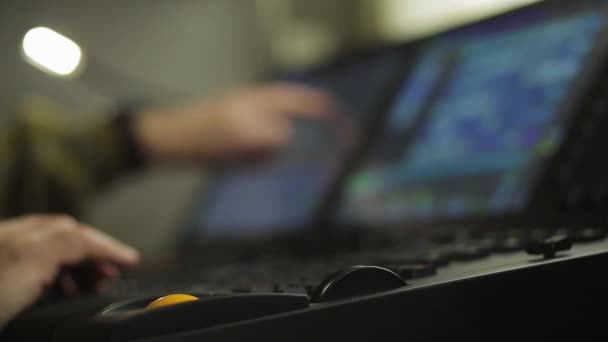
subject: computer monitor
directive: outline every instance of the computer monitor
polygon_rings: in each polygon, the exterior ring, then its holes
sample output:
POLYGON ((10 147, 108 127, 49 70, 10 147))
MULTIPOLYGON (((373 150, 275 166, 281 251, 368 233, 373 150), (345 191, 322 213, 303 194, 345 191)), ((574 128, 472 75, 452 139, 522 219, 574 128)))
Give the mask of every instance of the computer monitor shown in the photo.
POLYGON ((278 234, 296 232, 311 225, 324 197, 335 181, 342 163, 357 142, 352 133, 351 125, 365 125, 387 83, 404 61, 402 46, 382 48, 374 52, 342 58, 325 66, 303 72, 296 72, 281 76, 280 80, 295 82, 326 90, 338 99, 346 117, 339 118, 330 122, 296 122, 293 142, 271 162, 258 167, 224 169, 211 175, 206 186, 196 197, 188 223, 188 239, 221 240, 264 238, 278 234))
POLYGON ((421 50, 417 64, 405 79, 388 112, 383 132, 353 174, 347 179, 337 217, 338 222, 346 226, 397 226, 443 220, 447 221, 515 214, 522 211, 526 206, 543 168, 559 148, 568 127, 567 107, 570 97, 605 26, 606 16, 597 9, 564 11, 549 7, 518 12, 429 39, 421 50))

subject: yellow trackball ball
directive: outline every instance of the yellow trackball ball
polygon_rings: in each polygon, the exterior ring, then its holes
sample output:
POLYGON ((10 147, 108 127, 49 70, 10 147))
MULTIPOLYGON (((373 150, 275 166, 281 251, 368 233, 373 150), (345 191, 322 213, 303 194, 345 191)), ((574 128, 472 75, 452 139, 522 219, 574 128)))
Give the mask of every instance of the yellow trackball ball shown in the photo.
POLYGON ((150 303, 146 308, 148 309, 152 309, 169 306, 182 303, 199 300, 200 299, 192 295, 182 294, 172 294, 157 299, 150 303))

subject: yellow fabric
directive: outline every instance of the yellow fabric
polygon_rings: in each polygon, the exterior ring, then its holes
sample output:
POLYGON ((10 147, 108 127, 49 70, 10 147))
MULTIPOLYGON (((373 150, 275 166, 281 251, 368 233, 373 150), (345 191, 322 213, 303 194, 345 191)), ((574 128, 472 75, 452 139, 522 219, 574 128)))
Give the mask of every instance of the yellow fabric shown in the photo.
POLYGON ((119 134, 110 122, 77 123, 55 109, 51 106, 38 103, 15 111, 14 115, 0 116, 0 216, 4 217, 20 214, 36 212, 65 212, 78 215, 85 198, 91 191, 120 173, 128 165, 120 145, 121 141, 119 134))

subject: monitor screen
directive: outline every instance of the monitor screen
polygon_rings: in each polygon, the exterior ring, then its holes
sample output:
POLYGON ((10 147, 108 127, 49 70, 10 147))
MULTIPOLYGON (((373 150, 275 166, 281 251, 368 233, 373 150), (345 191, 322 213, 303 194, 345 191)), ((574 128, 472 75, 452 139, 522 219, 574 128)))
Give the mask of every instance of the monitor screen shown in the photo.
POLYGON ((540 11, 522 12, 481 25, 477 25, 428 40, 419 57, 417 64, 407 78, 387 114, 386 124, 380 137, 359 167, 347 180, 337 219, 343 224, 367 225, 380 224, 392 225, 441 219, 451 220, 519 212, 525 206, 542 166, 556 151, 565 133, 567 121, 561 108, 591 53, 604 24, 605 17, 598 12, 580 11, 562 15, 540 11))
POLYGON ((348 129, 353 123, 362 123, 371 112, 387 81, 392 78, 402 61, 402 53, 396 49, 387 49, 379 53, 371 54, 341 62, 317 70, 287 75, 281 79, 325 89, 337 98, 348 117, 344 120, 323 123, 307 122, 296 122, 293 142, 274 160, 268 164, 253 168, 224 170, 212 177, 209 183, 196 201, 190 225, 191 229, 198 237, 207 239, 220 238, 246 238, 296 230, 309 226, 313 219, 322 199, 335 180, 342 161, 355 142, 348 129))

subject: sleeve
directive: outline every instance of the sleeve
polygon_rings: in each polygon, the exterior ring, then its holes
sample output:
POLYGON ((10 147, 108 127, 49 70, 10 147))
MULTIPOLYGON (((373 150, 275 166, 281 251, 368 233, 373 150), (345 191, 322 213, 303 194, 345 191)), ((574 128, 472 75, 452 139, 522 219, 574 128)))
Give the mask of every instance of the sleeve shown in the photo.
POLYGON ((78 216, 87 197, 92 191, 126 171, 141 166, 142 159, 131 133, 129 113, 121 112, 112 119, 88 120, 74 120, 65 114, 45 106, 38 105, 15 111, 16 115, 0 117, 0 216, 4 217, 32 213, 67 213, 78 216))

